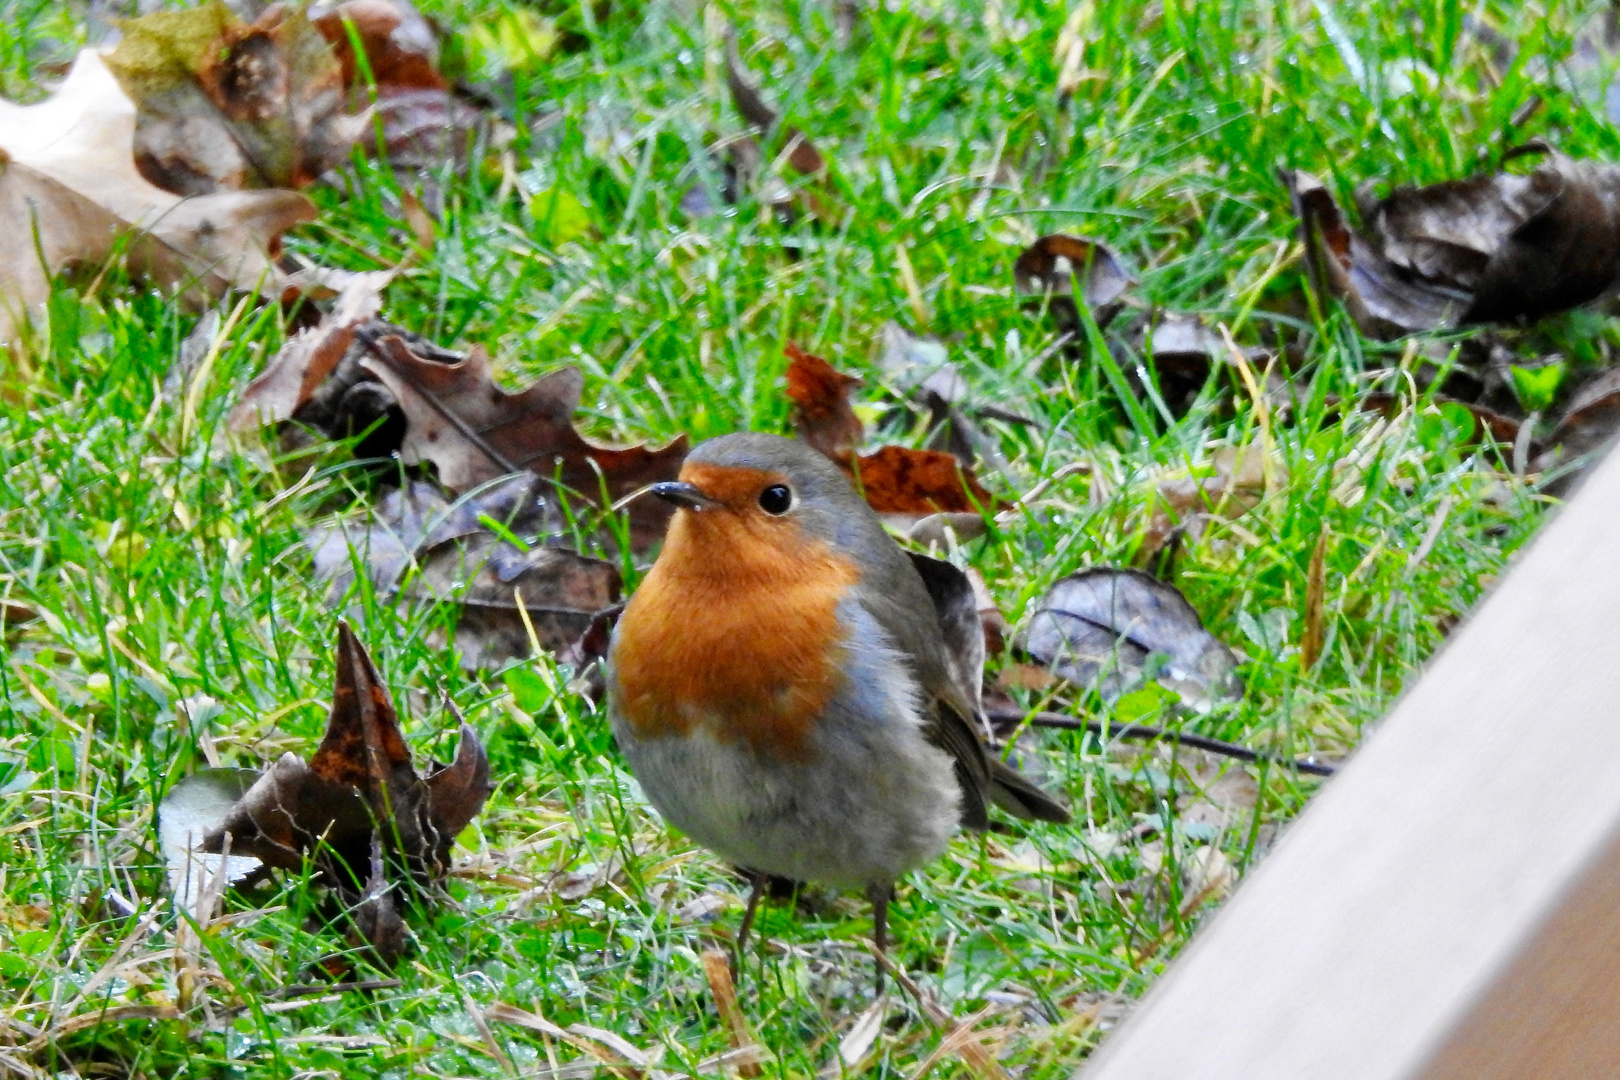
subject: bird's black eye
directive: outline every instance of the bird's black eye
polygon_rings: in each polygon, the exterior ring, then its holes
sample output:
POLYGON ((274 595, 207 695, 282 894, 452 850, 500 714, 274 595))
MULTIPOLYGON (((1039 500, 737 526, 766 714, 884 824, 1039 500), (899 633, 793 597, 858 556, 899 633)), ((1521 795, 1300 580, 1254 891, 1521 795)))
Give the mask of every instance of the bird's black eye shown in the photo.
POLYGON ((791 490, 785 485, 778 484, 767 487, 761 493, 758 500, 760 506, 763 510, 772 515, 780 515, 785 513, 792 507, 793 499, 791 490))

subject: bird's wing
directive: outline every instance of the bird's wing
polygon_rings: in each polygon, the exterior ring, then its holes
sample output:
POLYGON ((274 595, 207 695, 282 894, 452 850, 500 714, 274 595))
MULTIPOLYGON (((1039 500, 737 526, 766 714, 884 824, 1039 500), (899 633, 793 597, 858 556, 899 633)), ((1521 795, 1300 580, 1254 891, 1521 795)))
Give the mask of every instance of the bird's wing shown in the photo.
POLYGON ((1072 816, 1065 807, 1041 788, 998 757, 989 755, 990 781, 988 791, 990 800, 1003 810, 1019 818, 1032 819, 1061 824, 1069 824, 1072 816))
POLYGON ((859 601, 909 663, 924 707, 922 711, 925 738, 950 754, 961 793, 961 823, 968 828, 985 829, 989 822, 986 808, 992 770, 983 744, 972 726, 974 711, 951 675, 938 622, 909 616, 908 612, 925 612, 931 615, 935 609, 920 578, 914 573, 896 545, 893 553, 901 562, 886 579, 897 584, 889 590, 864 590, 859 601))
POLYGON ((968 721, 949 704, 936 698, 932 700, 933 707, 925 718, 924 733, 931 743, 945 750, 952 756, 955 774, 962 793, 960 819, 963 827, 982 831, 989 827, 986 799, 991 797, 992 767, 985 749, 968 721))
POLYGON ((967 612, 943 611, 938 605, 950 602, 947 589, 930 589, 923 576, 933 560, 911 559, 895 545, 894 551, 908 566, 895 565, 885 579, 902 583, 891 592, 868 592, 863 598, 864 606, 914 664, 914 674, 930 707, 925 716, 925 733, 931 742, 951 754, 962 793, 962 826, 982 830, 989 826, 987 803, 991 802, 1015 817, 1061 823, 1070 821, 1067 809, 988 750, 983 741, 978 681, 983 665, 982 637, 979 628, 976 607, 970 600, 967 612), (954 650, 973 671, 958 670, 946 641, 947 625, 961 638, 954 650), (906 614, 920 611, 937 615, 925 623, 906 614))

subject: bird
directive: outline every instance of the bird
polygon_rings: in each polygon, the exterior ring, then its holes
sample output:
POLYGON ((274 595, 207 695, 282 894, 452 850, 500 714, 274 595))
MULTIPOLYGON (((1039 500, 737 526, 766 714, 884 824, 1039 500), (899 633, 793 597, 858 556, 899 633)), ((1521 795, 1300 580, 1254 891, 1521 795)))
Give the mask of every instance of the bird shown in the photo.
POLYGON ((751 876, 753 887, 734 943, 738 965, 769 877, 863 890, 871 905, 882 992, 889 906, 898 879, 942 854, 957 829, 989 829, 991 803, 1017 817, 1066 824, 1070 815, 1059 802, 1001 760, 987 745, 978 691, 954 675, 936 608, 916 566, 836 464, 802 442, 771 434, 746 432, 715 437, 694 447, 675 480, 651 484, 650 493, 676 506, 659 555, 624 609, 611 638, 606 666, 608 720, 617 743, 645 796, 669 823, 751 876))

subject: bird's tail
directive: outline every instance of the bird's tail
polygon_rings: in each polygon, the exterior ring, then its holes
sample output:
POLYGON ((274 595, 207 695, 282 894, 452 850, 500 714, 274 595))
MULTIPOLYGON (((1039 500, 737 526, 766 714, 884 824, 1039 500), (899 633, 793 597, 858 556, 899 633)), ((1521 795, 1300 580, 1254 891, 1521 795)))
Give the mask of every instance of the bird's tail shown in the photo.
POLYGON ((992 756, 990 760, 990 774, 989 795, 992 802, 1006 812, 1023 819, 1033 819, 1066 825, 1072 819, 1067 809, 1039 787, 1001 760, 992 756))

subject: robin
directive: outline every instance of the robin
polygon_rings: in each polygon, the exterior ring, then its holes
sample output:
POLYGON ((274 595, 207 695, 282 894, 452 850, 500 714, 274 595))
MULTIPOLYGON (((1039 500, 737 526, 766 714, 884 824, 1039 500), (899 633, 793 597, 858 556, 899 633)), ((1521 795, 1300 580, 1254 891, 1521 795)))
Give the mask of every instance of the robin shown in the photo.
POLYGON ((898 878, 941 854, 958 827, 986 830, 991 803, 1021 818, 1067 823, 1068 811, 986 749, 976 690, 954 680, 934 603, 912 562, 835 464, 800 442, 768 434, 742 433, 709 440, 691 451, 677 481, 653 484, 650 491, 677 506, 659 557, 628 604, 615 630, 608 661, 608 709, 613 732, 644 792, 665 818, 692 838, 753 875, 753 889, 736 939, 739 959, 768 875, 841 887, 861 887, 874 907, 874 944, 885 949, 888 905, 898 878))

